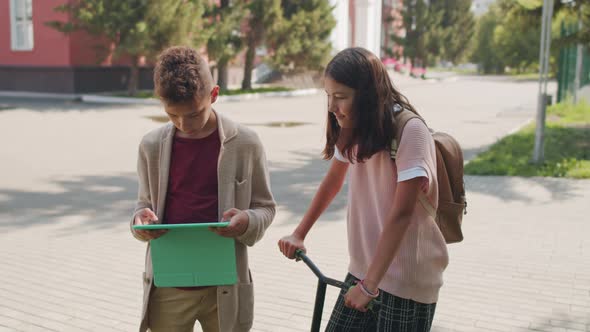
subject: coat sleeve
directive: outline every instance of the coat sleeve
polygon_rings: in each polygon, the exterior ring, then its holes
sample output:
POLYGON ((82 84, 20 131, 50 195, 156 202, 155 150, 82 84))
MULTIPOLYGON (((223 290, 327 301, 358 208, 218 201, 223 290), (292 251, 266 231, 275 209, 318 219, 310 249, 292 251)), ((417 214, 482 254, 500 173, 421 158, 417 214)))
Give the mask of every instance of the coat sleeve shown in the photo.
POLYGON ((151 202, 151 197, 149 185, 147 158, 144 147, 144 142, 142 142, 139 147, 138 156, 137 166, 138 182, 138 196, 134 212, 130 224, 130 229, 133 236, 137 239, 144 242, 148 240, 139 235, 133 228, 135 216, 140 209, 149 208, 153 210, 151 202))

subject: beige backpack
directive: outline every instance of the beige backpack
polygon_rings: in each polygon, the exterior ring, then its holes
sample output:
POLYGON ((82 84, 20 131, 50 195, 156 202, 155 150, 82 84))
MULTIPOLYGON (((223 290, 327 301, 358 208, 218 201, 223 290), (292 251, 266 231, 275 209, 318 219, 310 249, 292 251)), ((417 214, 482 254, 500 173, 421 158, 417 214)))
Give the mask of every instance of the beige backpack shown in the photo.
MULTIPOLYGON (((467 205, 465 194, 465 189, 463 175, 463 155, 462 150, 458 142, 451 136, 445 133, 439 132, 433 132, 431 129, 436 148, 437 175, 438 181, 438 208, 436 211, 423 193, 419 194, 419 200, 423 206, 435 220, 444 237, 446 243, 453 243, 463 241, 463 235, 461 229, 463 215, 467 213, 466 209, 467 205)), ((398 145, 401 140, 403 130, 407 122, 416 117, 425 123, 424 119, 417 114, 408 110, 403 110, 398 105, 394 114, 398 130, 396 137, 392 142, 391 153, 391 158, 395 160, 397 153, 398 145)))

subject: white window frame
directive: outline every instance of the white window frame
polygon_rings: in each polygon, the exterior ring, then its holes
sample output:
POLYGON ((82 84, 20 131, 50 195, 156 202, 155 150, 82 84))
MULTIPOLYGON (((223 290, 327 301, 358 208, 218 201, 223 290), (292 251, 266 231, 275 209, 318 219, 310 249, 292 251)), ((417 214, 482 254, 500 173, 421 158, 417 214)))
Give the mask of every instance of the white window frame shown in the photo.
POLYGON ((32 51, 34 46, 33 29, 33 0, 10 0, 10 11, 11 33, 11 49, 14 51, 32 51), (22 40, 18 38, 19 30, 22 37, 22 40))

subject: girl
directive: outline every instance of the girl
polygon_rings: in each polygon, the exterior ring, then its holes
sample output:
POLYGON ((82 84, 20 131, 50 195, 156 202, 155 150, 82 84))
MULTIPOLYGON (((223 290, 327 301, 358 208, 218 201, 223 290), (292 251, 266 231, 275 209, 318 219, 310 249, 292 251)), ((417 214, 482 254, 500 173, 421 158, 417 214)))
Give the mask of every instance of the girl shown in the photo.
POLYGON ((430 331, 439 291, 442 284, 442 274, 448 263, 448 255, 445 241, 433 218, 418 200, 422 194, 436 210, 438 199, 435 144, 429 130, 420 119, 410 119, 405 126, 395 161, 391 158, 390 149, 397 130, 395 112, 404 109, 416 112, 412 105, 392 84, 386 69, 375 55, 363 48, 349 48, 338 53, 330 62, 325 71, 325 88, 328 99, 327 141, 323 153, 325 159, 332 159, 331 165, 301 222, 291 235, 283 237, 278 244, 281 252, 292 260, 297 249, 305 250, 304 239, 315 222, 340 190, 349 171, 348 215, 347 220, 350 263, 346 282, 356 285, 347 292, 341 292, 328 323, 327 331, 430 331), (374 298, 379 298, 381 305, 368 311, 366 306, 374 298))

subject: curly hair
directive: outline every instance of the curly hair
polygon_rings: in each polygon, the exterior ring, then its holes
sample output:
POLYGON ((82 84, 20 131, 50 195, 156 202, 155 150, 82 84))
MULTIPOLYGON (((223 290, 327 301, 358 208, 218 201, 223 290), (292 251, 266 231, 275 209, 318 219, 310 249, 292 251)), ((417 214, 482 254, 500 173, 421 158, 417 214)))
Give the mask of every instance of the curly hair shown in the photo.
POLYGON ((154 88, 155 92, 165 103, 182 103, 192 101, 197 97, 202 97, 208 94, 212 88, 213 80, 208 65, 204 59, 192 48, 184 46, 175 46, 164 50, 159 56, 154 71, 154 88))

